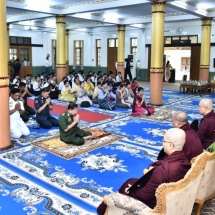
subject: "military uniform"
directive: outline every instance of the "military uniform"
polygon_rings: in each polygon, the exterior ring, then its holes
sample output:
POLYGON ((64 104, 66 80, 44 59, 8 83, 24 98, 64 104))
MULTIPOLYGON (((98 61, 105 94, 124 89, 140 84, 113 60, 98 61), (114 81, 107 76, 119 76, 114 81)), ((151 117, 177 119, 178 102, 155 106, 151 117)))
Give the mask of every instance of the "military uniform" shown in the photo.
MULTIPOLYGON (((27 92, 22 98, 24 102, 25 113, 21 115, 22 120, 25 122, 27 122, 29 120, 29 116, 31 115, 35 115, 36 111, 32 108, 27 105, 27 101, 28 95, 27 92)), ((23 93, 20 92, 20 97, 21 97, 23 93)))
POLYGON ((72 127, 74 128, 72 128, 66 132, 63 130, 67 129, 68 125, 72 124, 74 120, 74 116, 70 115, 67 110, 65 112, 61 114, 59 118, 60 134, 60 139, 64 142, 69 144, 78 145, 83 145, 85 141, 83 137, 92 135, 92 133, 79 128, 77 124, 72 127))
MULTIPOLYGON (((40 127, 48 129, 52 127, 53 126, 59 126, 58 121, 58 120, 50 115, 50 112, 49 105, 47 105, 44 110, 39 113, 37 112, 36 114, 36 120, 40 125, 40 127)), ((38 111, 45 103, 46 102, 46 98, 45 98, 41 95, 34 99, 35 110, 36 109, 38 111)), ((52 105, 52 103, 49 104, 52 105)))
MULTIPOLYGON (((10 129, 11 137, 14 138, 19 138, 23 135, 26 136, 30 135, 30 132, 28 128, 21 118, 20 119, 20 114, 18 110, 16 111, 10 115, 10 129)), ((20 103, 20 109, 23 110, 24 110, 23 102, 21 101, 14 101, 10 96, 9 101, 9 109, 10 111, 15 109, 15 105, 18 103, 20 103)))

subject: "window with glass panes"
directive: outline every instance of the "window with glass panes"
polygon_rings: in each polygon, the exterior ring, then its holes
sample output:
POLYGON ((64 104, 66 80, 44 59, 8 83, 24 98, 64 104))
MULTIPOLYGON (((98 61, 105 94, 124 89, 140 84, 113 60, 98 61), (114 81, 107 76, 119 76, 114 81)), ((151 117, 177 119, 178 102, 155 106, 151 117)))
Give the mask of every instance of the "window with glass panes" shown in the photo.
POLYGON ((118 47, 118 39, 108 39, 108 47, 118 47))
POLYGON ((132 54, 136 54, 137 52, 137 38, 131 38, 130 41, 130 46, 131 44, 130 49, 130 53, 132 54))
POLYGON ((75 60, 75 65, 78 66, 82 65, 83 61, 82 55, 83 41, 81 40, 77 40, 75 41, 74 42, 74 48, 75 54, 74 52, 75 60))
POLYGON ((10 48, 9 53, 10 51, 10 60, 15 61, 13 60, 17 59, 17 48, 10 48))
POLYGON ((101 39, 97 39, 96 42, 96 66, 101 66, 101 39))

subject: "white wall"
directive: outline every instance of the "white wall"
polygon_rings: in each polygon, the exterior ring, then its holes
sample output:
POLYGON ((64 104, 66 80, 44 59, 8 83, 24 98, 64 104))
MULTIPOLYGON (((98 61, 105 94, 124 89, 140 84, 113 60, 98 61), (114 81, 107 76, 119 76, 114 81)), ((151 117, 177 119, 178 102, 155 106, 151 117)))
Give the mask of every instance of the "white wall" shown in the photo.
MULTIPOLYGON (((70 31, 69 36, 69 61, 70 65, 73 65, 73 40, 84 40, 84 66, 96 66, 96 54, 95 47, 96 49, 95 39, 101 39, 102 46, 101 50, 102 62, 101 60, 102 67, 107 67, 107 40, 110 38, 118 38, 118 31, 116 26, 111 26, 109 27, 103 27, 94 29, 89 32, 84 32, 70 31)), ((49 53, 51 57, 51 43, 53 39, 56 39, 56 33, 39 32, 29 31, 22 31, 14 29, 10 29, 10 36, 19 36, 32 37, 32 44, 43 44, 43 48, 37 47, 32 48, 32 54, 33 66, 43 66, 44 64, 45 58, 49 53)), ((146 44, 151 44, 151 24, 147 24, 145 29, 131 28, 133 27, 126 26, 125 37, 125 58, 130 52, 130 38, 137 37, 138 41, 137 53, 136 57, 140 62, 140 68, 144 69, 148 68, 148 48, 145 48, 146 44)), ((176 30, 178 28, 182 28, 183 30, 181 35, 198 35, 199 39, 198 43, 201 43, 201 21, 196 21, 192 22, 184 22, 166 23, 164 35, 169 36, 177 35, 176 30)), ((213 58, 215 58, 215 47, 211 47, 210 71, 215 71, 215 68, 213 68, 213 58)), ((211 40, 214 44, 215 40, 215 24, 213 21, 211 40)))

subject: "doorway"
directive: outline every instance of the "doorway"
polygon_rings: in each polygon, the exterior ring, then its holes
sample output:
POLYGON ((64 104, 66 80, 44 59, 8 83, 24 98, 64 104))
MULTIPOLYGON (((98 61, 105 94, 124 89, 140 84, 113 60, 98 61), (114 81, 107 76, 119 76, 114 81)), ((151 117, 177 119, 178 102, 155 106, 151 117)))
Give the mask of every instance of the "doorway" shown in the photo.
POLYGON ((171 66, 175 69, 175 81, 179 82, 183 80, 183 76, 186 75, 187 75, 187 81, 191 79, 190 73, 191 69, 191 47, 164 47, 164 51, 165 61, 170 61, 171 66))

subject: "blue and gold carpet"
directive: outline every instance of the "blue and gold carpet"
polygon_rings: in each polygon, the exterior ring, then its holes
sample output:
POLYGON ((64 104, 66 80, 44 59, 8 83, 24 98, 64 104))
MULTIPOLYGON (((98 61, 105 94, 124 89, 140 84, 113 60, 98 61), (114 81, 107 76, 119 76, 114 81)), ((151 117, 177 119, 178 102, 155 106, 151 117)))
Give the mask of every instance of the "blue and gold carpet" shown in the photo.
MULTIPOLYGON (((80 154, 69 160, 67 160, 50 152, 34 146, 30 143, 59 135, 59 130, 55 128, 48 130, 39 128, 33 117, 27 124, 32 134, 28 137, 22 138, 15 140, 14 148, 0 153, 0 214, 5 215, 22 215, 27 214, 37 215, 41 214, 48 215, 54 214, 61 215, 89 215, 96 214, 96 208, 102 200, 103 196, 117 190, 126 179, 133 177, 140 177, 143 173, 143 169, 147 167, 151 162, 155 161, 159 151, 162 146, 162 139, 167 129, 172 127, 171 117, 162 120, 130 116, 131 109, 116 109, 116 111, 103 111, 94 106, 88 110, 93 112, 102 113, 113 116, 113 118, 91 123, 81 120, 79 126, 91 128, 98 128, 116 135, 122 136, 122 139, 117 139, 108 144, 80 154)), ((215 99, 215 95, 205 95, 201 97, 198 95, 188 95, 174 91, 164 90, 163 98, 164 102, 163 108, 167 109, 172 113, 177 110, 184 110, 188 113, 189 121, 196 119, 202 119, 198 112, 198 104, 202 97, 215 99)), ((52 102, 65 107, 68 104, 57 101, 52 102)), ((149 90, 146 89, 146 98, 149 98, 149 90)), ((54 116, 58 119, 58 114, 54 116)))

